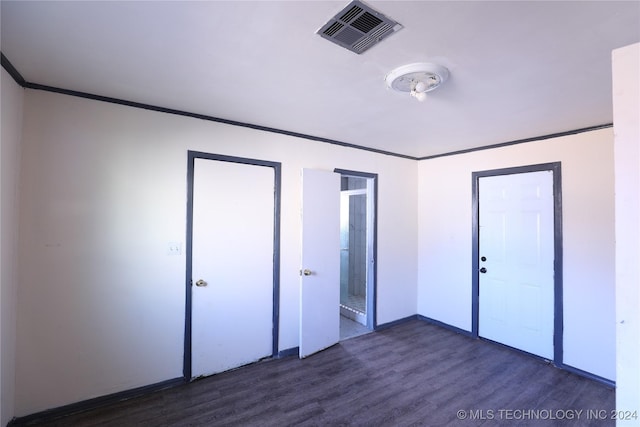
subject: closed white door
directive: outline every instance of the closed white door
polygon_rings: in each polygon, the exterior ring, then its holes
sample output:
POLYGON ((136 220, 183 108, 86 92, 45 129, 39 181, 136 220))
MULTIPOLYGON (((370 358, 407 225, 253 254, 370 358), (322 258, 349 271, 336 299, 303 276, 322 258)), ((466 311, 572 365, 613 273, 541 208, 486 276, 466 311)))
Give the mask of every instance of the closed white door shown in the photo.
POLYGON ((274 201, 274 171, 271 167, 196 158, 194 166, 193 199, 192 270, 192 377, 211 375, 259 360, 272 354, 273 307, 274 201))
POLYGON ((554 355, 553 339, 554 327, 554 250, 553 171, 542 171, 479 178, 479 311, 478 324, 479 336, 552 360, 554 355))
POLYGON ((303 169, 302 223, 302 258, 300 300, 300 320, 299 357, 303 358, 335 344, 339 341, 340 268, 340 174, 319 170, 303 169))

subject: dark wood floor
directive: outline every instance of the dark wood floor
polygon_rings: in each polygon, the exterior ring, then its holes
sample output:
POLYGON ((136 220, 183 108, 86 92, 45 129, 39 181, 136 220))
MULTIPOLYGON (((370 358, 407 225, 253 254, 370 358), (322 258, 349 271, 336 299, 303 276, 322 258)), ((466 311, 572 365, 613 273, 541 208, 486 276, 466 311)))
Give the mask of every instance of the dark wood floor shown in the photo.
POLYGON ((614 409, 615 391, 603 385, 556 368, 539 360, 482 340, 475 340, 419 320, 413 320, 388 329, 350 339, 304 360, 293 357, 266 361, 142 397, 43 424, 49 426, 354 426, 492 426, 496 425, 515 426, 537 425, 544 426, 614 426, 614 421, 599 418, 614 409), (556 418, 576 416, 568 422, 556 418))

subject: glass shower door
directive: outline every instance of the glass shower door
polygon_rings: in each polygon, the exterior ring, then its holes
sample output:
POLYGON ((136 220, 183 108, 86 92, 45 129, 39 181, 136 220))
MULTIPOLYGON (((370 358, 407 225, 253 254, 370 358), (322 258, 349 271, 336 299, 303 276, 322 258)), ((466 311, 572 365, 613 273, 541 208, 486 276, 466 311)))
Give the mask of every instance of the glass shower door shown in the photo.
POLYGON ((343 177, 341 196, 340 222, 341 252, 340 276, 341 288, 340 298, 341 312, 346 316, 366 326, 367 304, 367 251, 368 247, 367 236, 367 204, 366 179, 354 177, 343 177))

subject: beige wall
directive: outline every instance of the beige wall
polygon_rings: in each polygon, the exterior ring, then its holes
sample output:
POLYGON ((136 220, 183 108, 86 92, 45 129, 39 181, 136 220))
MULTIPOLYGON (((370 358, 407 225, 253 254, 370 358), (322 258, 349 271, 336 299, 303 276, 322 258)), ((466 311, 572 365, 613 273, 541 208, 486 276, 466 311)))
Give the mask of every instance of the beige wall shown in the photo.
POLYGON ((563 230, 564 363, 610 380, 615 380, 615 333, 614 252, 613 131, 609 128, 590 132, 540 141, 422 161, 419 167, 419 234, 418 313, 465 330, 471 331, 472 235, 472 172, 551 162, 561 162, 562 172, 563 230))
POLYGON ((18 257, 18 185, 24 90, 17 84, 2 67, 1 76, 1 121, 0 152, 0 195, 1 199, 0 220, 0 360, 0 425, 4 426, 14 416, 15 388, 15 360, 17 293, 18 281, 17 273, 18 257))
POLYGON ((409 160, 276 134, 39 91, 26 90, 21 203, 21 275, 18 306, 17 385, 17 416, 182 376, 185 256, 167 256, 167 242, 185 242, 187 150, 193 150, 282 162, 280 351, 298 346, 301 179, 301 168, 333 169, 338 168, 379 174, 378 209, 378 324, 385 323, 416 314, 417 228, 417 162, 409 160))
MULTIPOLYGON (((617 384, 616 405, 618 411, 640 411, 640 236, 640 47, 640 43, 613 51, 613 94, 615 141, 616 245, 616 311, 617 353, 616 364, 618 380, 617 384)), ((640 425, 640 419, 618 420, 619 425, 640 425)))

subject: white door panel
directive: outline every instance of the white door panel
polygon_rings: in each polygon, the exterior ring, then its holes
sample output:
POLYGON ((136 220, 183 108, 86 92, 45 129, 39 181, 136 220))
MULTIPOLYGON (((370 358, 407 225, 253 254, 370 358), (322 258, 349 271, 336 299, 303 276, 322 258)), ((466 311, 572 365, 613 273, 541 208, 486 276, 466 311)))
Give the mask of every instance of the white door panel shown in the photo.
POLYGON ((554 293, 553 174, 550 170, 479 178, 479 266, 481 270, 479 277, 479 336, 553 360, 554 293))
POLYGON ((273 307, 274 171, 270 167, 196 158, 194 168, 192 261, 192 377, 198 377, 224 371, 255 361, 272 354, 273 307), (206 286, 196 286, 198 280, 204 281, 206 286))
POLYGON ((326 171, 303 169, 302 222, 302 272, 308 269, 308 275, 301 274, 299 356, 303 358, 339 342, 340 263, 340 175, 326 171))

